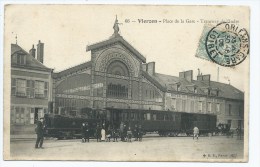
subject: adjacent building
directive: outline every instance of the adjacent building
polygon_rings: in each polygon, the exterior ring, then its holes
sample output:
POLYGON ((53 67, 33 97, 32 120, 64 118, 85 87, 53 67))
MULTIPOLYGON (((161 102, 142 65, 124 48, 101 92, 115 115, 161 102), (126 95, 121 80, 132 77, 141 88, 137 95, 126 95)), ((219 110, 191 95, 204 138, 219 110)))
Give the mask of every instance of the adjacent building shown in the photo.
POLYGON ((52 70, 43 65, 44 48, 44 44, 39 41, 37 45, 37 53, 34 44, 32 48, 29 53, 16 44, 11 44, 11 113, 11 134, 15 133, 19 133, 34 132, 35 122, 46 113, 48 113, 48 104, 52 95, 51 94, 52 79, 51 76, 52 70))

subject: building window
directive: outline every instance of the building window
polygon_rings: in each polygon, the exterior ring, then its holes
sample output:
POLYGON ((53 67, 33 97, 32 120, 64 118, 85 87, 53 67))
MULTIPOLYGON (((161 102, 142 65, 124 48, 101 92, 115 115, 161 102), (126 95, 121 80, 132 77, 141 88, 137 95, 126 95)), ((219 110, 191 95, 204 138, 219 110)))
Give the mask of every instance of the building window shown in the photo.
POLYGON ((232 121, 233 120, 228 120, 227 125, 228 123, 229 127, 231 127, 232 121))
POLYGON ((157 118, 156 114, 152 114, 152 120, 157 120, 157 118))
POLYGON ((181 85, 177 84, 177 91, 180 91, 180 86, 181 85))
POLYGON ((150 113, 146 113, 146 120, 151 120, 151 114, 150 113))
POLYGON ((25 65, 26 61, 26 56, 24 55, 19 55, 18 53, 17 58, 17 64, 24 65, 25 65))
POLYGON ((193 112, 194 112, 194 101, 191 101, 191 107, 190 111, 193 112))
POLYGON ((21 107, 20 109, 20 107, 16 107, 15 110, 15 123, 18 124, 24 124, 25 122, 25 109, 21 107))
POLYGON ((34 81, 32 80, 27 80, 26 89, 26 94, 28 98, 33 98, 34 96, 34 81))
POLYGON ((209 113, 211 113, 211 107, 212 109, 211 102, 206 103, 208 104, 207 107, 208 114, 209 113))
POLYGON ((218 102, 216 105, 216 112, 219 113, 220 111, 220 104, 218 102))
POLYGON ((26 80, 22 79, 16 79, 16 95, 19 96, 26 96, 26 80))
POLYGON ((182 111, 186 111, 186 100, 182 100, 182 111))
POLYGON ((16 96, 18 96, 32 98, 36 97, 37 98, 47 98, 48 96, 48 82, 40 81, 27 80, 23 79, 12 78, 11 81, 11 95, 16 96))
POLYGON ((201 112, 202 112, 202 101, 199 101, 198 104, 198 111, 201 112))
POLYGON ((117 84, 118 85, 110 83, 107 87, 108 87, 107 92, 108 97, 112 97, 123 98, 127 98, 128 96, 128 88, 125 86, 121 86, 123 85, 117 84))
POLYGON ((171 108, 174 110, 176 110, 176 99, 174 97, 171 101, 171 108))
POLYGON ((45 93, 44 89, 45 91, 44 82, 42 81, 35 81, 35 97, 38 98, 44 98, 44 94, 45 96, 44 92, 45 93))
POLYGON ((195 85, 194 89, 194 93, 197 93, 197 87, 195 85))
POLYGON ((211 90, 209 88, 208 90, 208 96, 212 95, 211 94, 211 90))
POLYGON ((228 109, 228 113, 230 117, 232 115, 231 111, 232 113, 232 108, 231 104, 227 105, 229 106, 228 109))

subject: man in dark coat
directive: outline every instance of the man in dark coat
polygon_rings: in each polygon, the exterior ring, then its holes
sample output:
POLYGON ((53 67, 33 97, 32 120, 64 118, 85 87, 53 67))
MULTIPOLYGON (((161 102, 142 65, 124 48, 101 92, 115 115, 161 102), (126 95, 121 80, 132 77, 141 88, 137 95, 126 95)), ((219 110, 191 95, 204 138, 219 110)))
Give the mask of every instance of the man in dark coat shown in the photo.
POLYGON ((97 142, 100 142, 101 140, 101 128, 99 124, 97 124, 96 132, 96 136, 97 142))
POLYGON ((35 130, 36 134, 37 134, 37 138, 35 146, 36 150, 38 148, 43 148, 42 145, 43 145, 44 135, 44 129, 43 120, 45 119, 41 118, 40 117, 40 121, 37 122, 37 126, 35 130))
POLYGON ((136 123, 134 129, 133 134, 136 142, 137 140, 138 142, 138 125, 136 123))
POLYGON ((141 141, 142 141, 142 138, 143 134, 142 127, 143 126, 139 125, 138 130, 138 140, 141 141))

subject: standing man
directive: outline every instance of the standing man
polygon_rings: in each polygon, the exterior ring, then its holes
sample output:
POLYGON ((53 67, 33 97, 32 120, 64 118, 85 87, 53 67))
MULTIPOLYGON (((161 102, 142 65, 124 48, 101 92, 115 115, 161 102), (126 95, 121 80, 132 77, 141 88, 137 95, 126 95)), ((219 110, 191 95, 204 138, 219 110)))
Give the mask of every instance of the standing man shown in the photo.
POLYGON ((135 139, 134 141, 138 141, 138 126, 139 125, 135 124, 133 135, 135 139))
POLYGON ((122 121, 120 124, 120 133, 121 141, 124 141, 124 123, 122 121))
POLYGON ((97 124, 96 132, 96 136, 97 142, 100 142, 101 140, 101 128, 99 124, 97 124))
POLYGON ((37 133, 37 138, 35 146, 36 149, 39 148, 43 149, 42 144, 43 146, 44 134, 44 126, 43 124, 44 118, 40 118, 40 121, 37 121, 37 127, 35 129, 36 135, 37 133))
POLYGON ((139 125, 138 130, 138 140, 141 141, 142 141, 142 138, 143 134, 142 127, 143 126, 139 125))
POLYGON ((195 126, 193 130, 193 141, 196 136, 198 141, 199 131, 198 127, 195 126))

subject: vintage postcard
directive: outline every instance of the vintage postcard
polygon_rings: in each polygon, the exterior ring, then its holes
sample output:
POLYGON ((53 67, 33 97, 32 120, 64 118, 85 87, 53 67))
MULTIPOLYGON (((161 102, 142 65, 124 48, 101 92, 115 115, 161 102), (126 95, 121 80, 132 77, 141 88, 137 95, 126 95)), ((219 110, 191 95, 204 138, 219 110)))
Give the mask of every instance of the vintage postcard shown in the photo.
POLYGON ((249 110, 250 8, 246 6, 205 6, 143 5, 33 5, 12 4, 5 5, 4 20, 4 147, 4 160, 73 160, 96 161, 164 161, 205 162, 248 162, 248 116, 249 110))

